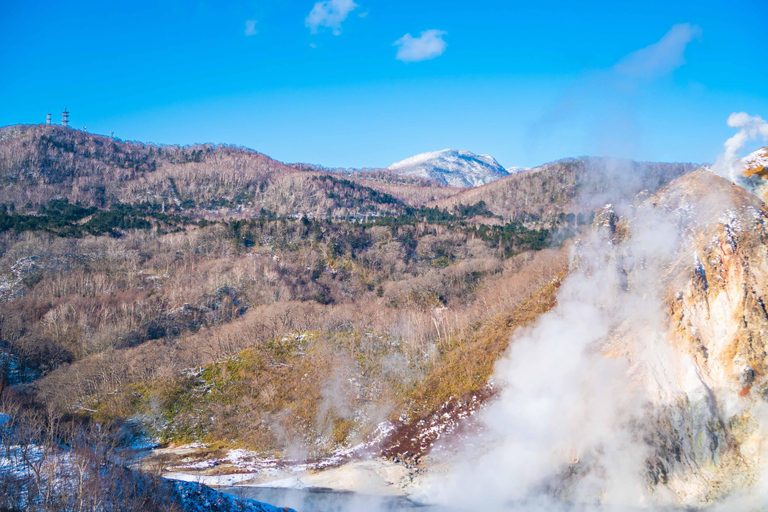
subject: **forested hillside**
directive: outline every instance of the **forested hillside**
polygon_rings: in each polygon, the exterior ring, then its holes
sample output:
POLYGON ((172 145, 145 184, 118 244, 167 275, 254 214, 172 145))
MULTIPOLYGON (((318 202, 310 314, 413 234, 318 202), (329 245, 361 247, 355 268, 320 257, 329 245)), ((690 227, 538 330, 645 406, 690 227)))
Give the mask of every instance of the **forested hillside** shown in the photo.
POLYGON ((600 206, 642 193, 651 194, 673 180, 698 168, 697 164, 681 163, 676 164, 641 162, 604 158, 583 157, 563 160, 511 175, 482 186, 465 190, 449 197, 430 202, 430 206, 449 209, 461 204, 475 204, 482 200, 491 212, 508 220, 517 220, 530 225, 547 226, 566 220, 573 222, 576 217, 588 215, 600 206))
MULTIPOLYGON (((384 171, 342 175, 300 166, 287 166, 251 150, 227 146, 169 147, 122 141, 55 126, 17 126, 0 129, 0 401, 23 412, 19 419, 56 437, 54 426, 67 422, 70 433, 100 427, 115 448, 142 439, 158 443, 201 442, 212 448, 246 447, 265 456, 284 456, 293 449, 316 458, 366 441, 384 420, 394 420, 405 433, 447 406, 456 407, 478 393, 489 398, 488 379, 512 332, 551 308, 567 265, 570 240, 592 222, 595 209, 609 199, 606 160, 584 159, 559 162, 462 192, 418 178, 403 178, 384 171)), ((689 165, 631 164, 639 177, 629 186, 652 191, 690 169, 689 165)), ((383 449, 392 459, 416 461, 422 452, 393 442, 383 449)))
POLYGON ((6 126, 0 133, 0 202, 19 213, 35 212, 52 199, 67 199, 72 203, 107 209, 118 203, 127 203, 149 211, 182 213, 188 217, 212 218, 240 212, 259 213, 262 209, 280 215, 303 215, 343 217, 395 211, 397 202, 394 198, 327 173, 302 171, 282 164, 252 150, 224 145, 164 146, 122 141, 56 126, 6 126))

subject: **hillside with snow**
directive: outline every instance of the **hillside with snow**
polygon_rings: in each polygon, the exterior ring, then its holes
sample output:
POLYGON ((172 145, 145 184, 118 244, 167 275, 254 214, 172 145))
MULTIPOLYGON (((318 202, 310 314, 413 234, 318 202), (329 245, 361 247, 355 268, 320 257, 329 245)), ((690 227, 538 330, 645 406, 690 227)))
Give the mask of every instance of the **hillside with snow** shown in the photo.
POLYGON ((478 155, 465 150, 447 149, 440 151, 423 153, 390 165, 387 169, 405 175, 432 179, 444 184, 464 188, 479 186, 511 174, 490 155, 478 155))
POLYGON ((741 159, 740 163, 742 164, 745 176, 757 175, 764 178, 768 171, 765 170, 768 169, 768 147, 764 147, 752 153, 741 159))
POLYGON ((742 175, 735 180, 739 185, 756 195, 765 201, 768 200, 768 147, 763 147, 742 158, 736 162, 736 171, 742 175))

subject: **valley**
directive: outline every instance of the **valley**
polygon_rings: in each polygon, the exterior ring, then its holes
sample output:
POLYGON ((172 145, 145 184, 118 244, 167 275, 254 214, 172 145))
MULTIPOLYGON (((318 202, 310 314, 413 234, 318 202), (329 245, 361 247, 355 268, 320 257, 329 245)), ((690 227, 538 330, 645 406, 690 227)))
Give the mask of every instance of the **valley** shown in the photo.
MULTIPOLYGON (((766 205, 758 197, 698 165, 639 162, 604 158, 567 159, 504 175, 480 186, 459 188, 426 176, 387 169, 342 172, 304 164, 285 165, 247 148, 207 145, 176 147, 127 142, 57 126, 21 125, 0 128, 0 332, 4 458, 0 462, 0 482, 11 510, 42 500, 103 499, 102 466, 135 490, 120 499, 141 506, 197 511, 185 496, 215 493, 206 486, 299 510, 306 496, 324 504, 316 489, 386 496, 394 510, 425 502, 443 510, 472 508, 478 498, 462 489, 492 482, 499 456, 519 460, 504 467, 521 482, 547 486, 539 495, 565 503, 699 508, 737 496, 759 479, 765 378, 766 205), (637 464, 628 474, 609 471, 612 451, 637 464), (581 439, 557 448, 546 464, 538 462, 554 439, 581 439), (612 490, 617 485, 643 490, 635 502, 612 490), (528 449, 517 444, 518 432, 530 432, 528 449)), ((526 486, 483 493, 490 508, 529 501, 526 486)))

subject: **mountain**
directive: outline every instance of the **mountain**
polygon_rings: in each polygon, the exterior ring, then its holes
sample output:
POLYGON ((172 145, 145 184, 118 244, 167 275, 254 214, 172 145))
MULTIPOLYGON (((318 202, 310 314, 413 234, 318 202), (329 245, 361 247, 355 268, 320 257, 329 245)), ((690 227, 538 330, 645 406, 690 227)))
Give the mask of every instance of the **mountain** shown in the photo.
POLYGON ((0 203, 18 213, 35 213, 52 200, 65 200, 91 208, 108 209, 117 204, 143 205, 147 209, 189 217, 213 219, 228 216, 244 217, 258 215, 262 210, 279 215, 344 218, 396 214, 406 206, 418 206, 455 194, 460 190, 435 180, 384 170, 342 170, 307 164, 284 164, 256 151, 243 147, 218 144, 198 144, 189 146, 157 145, 117 139, 54 125, 13 125, 0 128, 0 203))
POLYGON ((447 149, 440 151, 423 153, 390 165, 387 169, 406 175, 428 178, 456 187, 476 187, 493 181, 509 174, 494 158, 488 155, 477 155, 468 151, 452 149, 447 149))
POLYGON ((665 368, 660 358, 652 362, 648 377, 656 379, 655 409, 658 416, 651 430, 656 459, 654 472, 679 496, 681 503, 700 506, 758 481, 760 468, 765 462, 753 447, 765 441, 765 420, 760 415, 768 393, 768 363, 767 350, 768 315, 764 306, 768 300, 768 257, 766 253, 768 208, 764 202, 724 179, 705 171, 697 171, 672 183, 653 199, 655 209, 671 213, 684 241, 667 261, 669 265, 659 279, 663 304, 667 312, 667 346, 672 355, 665 368))
POLYGON ((620 272, 618 299, 610 295, 610 285, 598 292, 600 303, 608 297, 615 303, 629 305, 633 312, 622 313, 601 347, 606 358, 627 360, 626 380, 645 400, 646 413, 635 417, 647 454, 647 479, 659 495, 671 491, 678 506, 702 507, 737 492, 757 491, 765 462, 763 452, 755 448, 765 441, 765 419, 761 414, 768 394, 767 315, 765 305, 768 300, 768 255, 764 249, 768 239, 768 208, 764 202, 727 180, 702 169, 679 178, 613 222, 603 222, 609 241, 597 254, 620 272), (653 259, 653 269, 633 262, 653 259), (639 325, 652 331, 640 332, 639 325))
POLYGON ((257 216, 263 211, 279 215, 344 218, 400 214, 408 207, 432 206, 449 211, 483 202, 490 214, 550 226, 566 214, 587 214, 611 199, 611 191, 623 189, 654 191, 671 180, 697 167, 691 164, 641 163, 594 158, 569 159, 510 174, 492 158, 454 150, 423 154, 399 163, 386 170, 365 170, 343 173, 308 164, 286 165, 256 151, 236 146, 204 144, 183 147, 155 145, 120 140, 54 125, 17 125, 0 128, 0 203, 18 213, 34 214, 49 206, 50 200, 64 200, 88 208, 109 209, 117 205, 138 205, 151 212, 180 215, 189 219, 257 216), (496 180, 471 189, 466 186, 492 179, 496 180))

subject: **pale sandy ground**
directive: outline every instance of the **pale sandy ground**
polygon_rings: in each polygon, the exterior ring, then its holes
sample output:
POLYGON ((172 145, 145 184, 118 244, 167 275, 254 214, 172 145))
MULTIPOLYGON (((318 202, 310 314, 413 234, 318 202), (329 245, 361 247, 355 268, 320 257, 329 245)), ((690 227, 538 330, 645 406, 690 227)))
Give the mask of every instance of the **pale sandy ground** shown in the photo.
POLYGON ((237 468, 227 468, 223 471, 173 469, 162 473, 167 478, 197 482, 211 486, 233 486, 237 485, 303 489, 312 487, 330 489, 336 491, 351 491, 366 494, 389 496, 408 495, 419 486, 423 472, 419 472, 385 460, 357 460, 324 470, 306 469, 290 469, 252 472, 237 472, 237 468))
POLYGON ((176 447, 152 450, 136 466, 146 471, 159 472, 166 478, 195 482, 218 488, 247 488, 300 489, 324 489, 340 492, 353 492, 363 495, 389 497, 403 497, 421 501, 429 501, 427 493, 431 479, 438 478, 446 472, 448 467, 446 454, 431 454, 423 459, 418 469, 384 459, 353 460, 322 469, 307 463, 286 464, 273 460, 258 459, 251 451, 239 450, 220 452, 215 456, 201 446, 178 446, 176 447))
MULTIPOLYGON (((436 473, 441 473, 441 467, 415 469, 383 459, 355 460, 329 468, 320 470, 302 465, 284 468, 256 467, 242 467, 219 462, 214 467, 198 459, 199 451, 186 448, 173 448, 172 454, 183 457, 171 465, 162 464, 161 474, 166 478, 196 482, 215 487, 244 486, 303 489, 312 488, 321 488, 344 492, 350 491, 368 495, 393 496, 414 496, 422 494, 425 482, 436 473)), ((143 469, 158 468, 158 463, 146 460, 142 463, 143 469)))
POLYGON ((433 501, 425 490, 429 487, 427 482, 437 474, 431 470, 409 468, 384 459, 351 461, 341 465, 319 471, 313 470, 294 474, 287 478, 276 479, 264 478, 258 483, 251 481, 220 488, 223 492, 259 500, 281 506, 288 506, 304 512, 333 511, 409 511, 417 508, 424 512, 457 512, 442 506, 430 505, 433 501))
POLYGON ((340 466, 320 471, 313 471, 297 474, 288 478, 260 481, 258 485, 268 487, 286 487, 299 488, 314 487, 331 489, 337 491, 352 491, 365 494, 393 496, 398 495, 407 495, 418 478, 418 474, 402 465, 383 460, 361 460, 349 462, 340 466))

